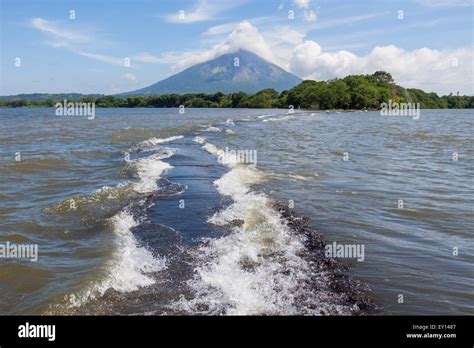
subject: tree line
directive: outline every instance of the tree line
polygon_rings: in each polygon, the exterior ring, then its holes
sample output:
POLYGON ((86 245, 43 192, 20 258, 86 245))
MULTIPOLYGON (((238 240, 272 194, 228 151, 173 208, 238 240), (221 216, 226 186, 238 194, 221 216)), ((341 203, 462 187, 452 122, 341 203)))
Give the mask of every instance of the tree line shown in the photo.
MULTIPOLYGON (((162 108, 166 107, 219 108, 285 108, 289 107, 320 110, 337 109, 343 110, 358 109, 380 109, 382 103, 390 101, 400 103, 420 103, 420 108, 452 108, 457 109, 474 108, 474 97, 454 95, 440 96, 434 92, 428 93, 418 89, 404 88, 395 84, 391 75, 387 72, 379 71, 371 75, 351 75, 344 78, 325 81, 318 81, 306 80, 291 89, 279 93, 273 89, 265 89, 254 94, 248 94, 241 92, 226 94, 220 92, 213 94, 194 93, 182 94, 168 94, 144 96, 125 96, 127 97, 91 95, 68 99, 73 102, 94 102, 96 107, 113 108, 134 108, 139 107, 162 108)), ((63 103, 63 99, 55 98, 42 100, 10 99, 0 99, 0 107, 54 107, 57 102, 63 103)))

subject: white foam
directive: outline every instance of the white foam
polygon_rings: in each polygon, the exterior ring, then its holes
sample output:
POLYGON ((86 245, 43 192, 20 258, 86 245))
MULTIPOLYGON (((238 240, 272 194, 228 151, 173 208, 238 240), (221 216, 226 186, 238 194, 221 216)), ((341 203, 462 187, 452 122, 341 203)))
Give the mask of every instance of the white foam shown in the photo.
MULTIPOLYGON (((292 231, 278 211, 274 210, 272 200, 264 194, 253 190, 253 185, 263 182, 266 177, 265 173, 253 167, 238 163, 229 162, 225 164, 232 169, 214 182, 219 194, 233 198, 233 204, 209 217, 208 222, 229 228, 232 232, 220 238, 206 240, 195 255, 196 261, 195 275, 188 283, 193 290, 194 297, 190 299, 182 297, 173 305, 179 310, 195 314, 218 314, 245 315, 262 314, 266 315, 327 314, 348 314, 347 308, 337 304, 333 292, 327 288, 328 281, 324 274, 316 272, 313 264, 301 256, 307 251, 304 245, 305 237, 292 231)), ((209 142, 202 146, 210 153, 218 155, 221 149, 209 142)))
POLYGON ((154 280, 150 275, 150 273, 161 271, 166 268, 166 260, 163 258, 155 258, 151 252, 144 247, 139 245, 131 230, 139 224, 128 210, 123 210, 111 218, 110 220, 115 237, 115 252, 110 265, 104 279, 92 285, 84 291, 69 296, 69 304, 75 307, 82 305, 86 301, 102 296, 108 289, 112 288, 120 292, 127 292, 134 291, 140 288, 154 284, 154 280))
POLYGON ((294 119, 294 116, 283 116, 285 117, 271 118, 265 119, 261 122, 274 122, 287 120, 294 119))
POLYGON ((227 119, 226 124, 231 126, 235 126, 235 124, 233 120, 231 119, 227 119))
POLYGON ((177 140, 184 138, 183 134, 177 136, 173 136, 165 138, 158 138, 154 137, 139 143, 137 145, 130 149, 131 153, 139 150, 142 151, 151 151, 155 150, 157 145, 177 140))
POLYGON ((218 154, 222 152, 223 152, 223 150, 211 143, 205 143, 203 146, 203 148, 207 151, 212 154, 218 154))
MULTIPOLYGON (((142 193, 146 193, 156 191, 158 188, 156 181, 161 178, 163 172, 172 168, 173 168, 169 163, 161 161, 163 158, 163 154, 156 154, 136 160, 135 163, 137 170, 137 174, 140 178, 140 182, 135 185, 135 191, 142 193)), ((175 152, 170 152, 168 157, 171 157, 175 152)))
POLYGON ((274 116, 277 114, 266 114, 258 116, 259 119, 266 118, 267 117, 274 116))
MULTIPOLYGON (((304 237, 294 234, 280 215, 272 206, 272 201, 264 194, 253 191, 252 186, 265 180, 265 174, 254 167, 236 163, 227 163, 231 170, 213 183, 221 195, 232 197, 233 202, 230 206, 218 212, 208 219, 208 222, 222 226, 229 226, 233 232, 220 238, 207 241, 199 250, 195 277, 189 283, 195 292, 195 297, 189 300, 182 298, 174 304, 182 310, 197 313, 204 303, 209 309, 204 313, 209 314, 223 313, 239 315, 258 314, 301 314, 301 306, 296 299, 304 290, 307 298, 311 297, 315 309, 313 314, 319 314, 318 310, 324 306, 311 292, 315 289, 308 290, 303 284, 309 283, 310 278, 308 262, 299 256, 304 247, 304 237), (235 221, 242 221, 239 225, 235 225, 235 221)), ((216 154, 221 150, 216 146, 207 142, 203 147, 211 153, 216 154)))
POLYGON ((183 135, 179 135, 177 136, 173 136, 165 138, 157 138, 155 137, 147 140, 139 144, 150 145, 155 145, 165 143, 184 138, 184 136, 183 135))
POLYGON ((220 128, 212 126, 209 126, 209 127, 203 130, 203 131, 208 132, 221 132, 222 130, 220 128))
POLYGON ((237 133, 231 129, 227 129, 226 128, 225 133, 231 135, 236 135, 237 133))
POLYGON ((193 138, 193 141, 200 144, 204 144, 206 142, 206 138, 205 137, 197 136, 193 138))
POLYGON ((305 174, 285 173, 278 173, 272 172, 268 174, 274 178, 281 180, 286 180, 289 178, 295 180, 302 181, 306 181, 319 178, 319 173, 315 172, 311 174, 305 174))
POLYGON ((242 219, 242 212, 257 202, 266 204, 269 201, 263 195, 250 192, 250 185, 256 183, 263 181, 263 174, 257 170, 241 165, 239 165, 214 182, 215 185, 219 193, 223 195, 232 197, 234 203, 227 208, 216 213, 208 219, 208 222, 222 226, 232 222, 233 220, 242 219))
POLYGON ((158 259, 154 258, 152 253, 144 247, 139 246, 131 231, 132 228, 138 226, 138 223, 130 212, 122 211, 113 217, 112 220, 114 231, 117 237, 116 242, 117 251, 115 257, 116 261, 110 272, 109 279, 104 283, 105 287, 111 287, 118 291, 125 292, 136 290, 141 287, 152 285, 154 281, 147 273, 162 271, 166 266, 165 259, 158 259))
POLYGON ((210 305, 210 312, 218 312, 224 310, 226 314, 246 315, 251 314, 297 314, 298 311, 290 297, 297 293, 296 287, 308 277, 304 271, 307 267, 306 262, 296 255, 303 247, 302 241, 291 233, 279 215, 271 206, 271 202, 265 195, 251 191, 251 185, 263 181, 263 173, 253 168, 238 164, 214 183, 221 194, 232 197, 234 204, 210 217, 209 222, 219 225, 226 225, 237 219, 244 221, 241 226, 233 228, 233 233, 221 238, 211 240, 200 248, 201 256, 204 261, 196 270, 196 277, 191 283, 197 294, 195 299, 188 301, 180 300, 178 307, 196 310, 197 305, 203 302, 210 305))
POLYGON ((289 176, 290 178, 302 181, 307 181, 318 177, 320 176, 316 173, 313 174, 315 175, 304 175, 292 174, 288 174, 288 178, 289 176))

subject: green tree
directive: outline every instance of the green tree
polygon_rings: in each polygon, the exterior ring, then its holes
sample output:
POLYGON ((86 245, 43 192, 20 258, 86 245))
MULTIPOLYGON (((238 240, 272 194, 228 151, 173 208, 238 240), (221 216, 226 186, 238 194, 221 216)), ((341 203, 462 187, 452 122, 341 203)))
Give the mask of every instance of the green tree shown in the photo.
POLYGON ((389 84, 393 84, 394 82, 392 75, 390 73, 383 71, 376 71, 372 76, 378 81, 389 84))

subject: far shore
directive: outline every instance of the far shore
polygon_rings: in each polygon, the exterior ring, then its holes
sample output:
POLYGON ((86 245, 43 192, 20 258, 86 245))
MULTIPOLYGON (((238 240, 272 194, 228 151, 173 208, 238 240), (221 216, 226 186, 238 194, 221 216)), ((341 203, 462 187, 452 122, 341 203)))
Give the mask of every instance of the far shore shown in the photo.
POLYGON ((407 88, 397 85, 389 73, 380 70, 371 75, 351 75, 344 78, 325 81, 306 80, 288 90, 278 91, 272 88, 264 89, 250 94, 243 92, 231 92, 226 94, 222 92, 210 93, 201 93, 133 95, 83 95, 75 93, 51 94, 28 94, 0 97, 0 107, 65 107, 70 103, 92 105, 97 108, 135 108, 139 107, 154 108, 174 107, 179 108, 247 108, 270 109, 300 109, 316 111, 356 112, 361 111, 377 111, 385 108, 394 109, 474 109, 474 96, 458 95, 451 94, 440 96, 433 92, 429 93, 419 89, 407 88))

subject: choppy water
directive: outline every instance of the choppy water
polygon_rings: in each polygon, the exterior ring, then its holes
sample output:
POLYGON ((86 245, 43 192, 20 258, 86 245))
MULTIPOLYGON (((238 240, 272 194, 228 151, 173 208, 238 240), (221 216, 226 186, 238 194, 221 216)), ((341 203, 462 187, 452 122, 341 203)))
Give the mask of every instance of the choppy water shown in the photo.
POLYGON ((473 182, 474 118, 470 110, 422 110, 420 120, 404 117, 384 117, 377 113, 298 112, 291 116, 280 110, 191 109, 180 115, 177 109, 98 109, 94 121, 81 116, 57 117, 52 109, 0 109, 0 243, 37 244, 40 252, 37 263, 22 259, 0 259, 0 313, 5 314, 339 314, 474 314, 473 274, 474 254, 473 182), (317 229, 327 243, 364 245, 364 261, 325 259, 317 229), (219 160, 220 149, 257 151, 257 166, 219 160), (294 204, 294 214, 282 208, 294 204))

